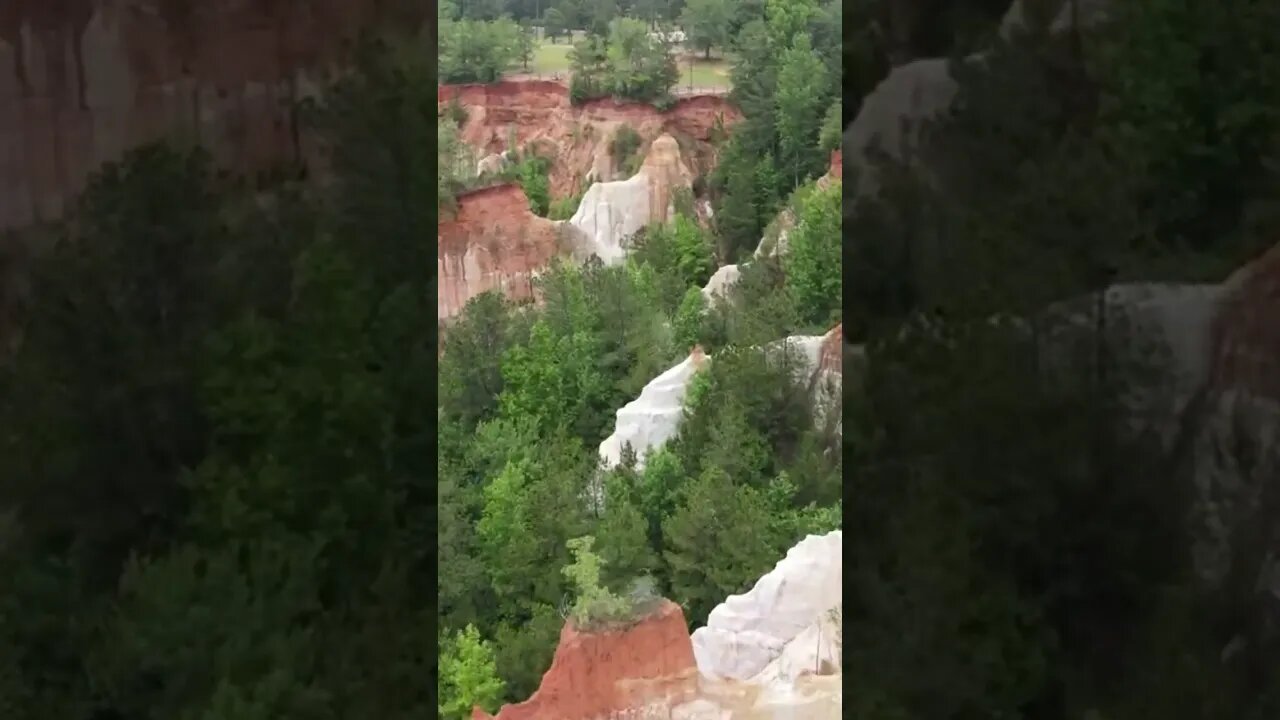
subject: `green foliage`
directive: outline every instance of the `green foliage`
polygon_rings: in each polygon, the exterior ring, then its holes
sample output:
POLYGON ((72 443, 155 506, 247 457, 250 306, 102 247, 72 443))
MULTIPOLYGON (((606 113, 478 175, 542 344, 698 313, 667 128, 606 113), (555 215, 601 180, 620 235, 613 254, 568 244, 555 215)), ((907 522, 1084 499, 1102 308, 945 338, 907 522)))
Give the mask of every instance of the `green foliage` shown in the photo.
POLYGON ((825 116, 820 131, 818 145, 820 151, 829 152, 840 149, 842 142, 842 137, 844 126, 842 115, 842 102, 838 97, 828 110, 825 116))
POLYGON ((581 202, 583 193, 553 200, 552 199, 547 217, 552 220, 568 220, 572 218, 581 202))
POLYGON ((570 27, 568 20, 563 10, 558 7, 550 7, 545 12, 542 19, 542 23, 547 38, 554 43, 558 38, 568 34, 570 27))
POLYGON ((685 215, 678 215, 669 223, 649 226, 629 240, 628 251, 638 264, 649 264, 660 274, 670 278, 677 284, 672 302, 672 308, 683 296, 684 289, 690 286, 702 287, 714 270, 711 243, 710 239, 696 221, 685 215))
POLYGON ((519 29, 519 34, 517 38, 516 53, 522 65, 523 70, 528 71, 528 65, 533 60, 539 44, 534 33, 534 29, 530 26, 526 24, 522 24, 519 29))
POLYGON ((841 182, 833 181, 825 187, 809 194, 798 208, 796 226, 788 236, 787 251, 783 257, 788 284, 796 300, 797 310, 803 322, 828 327, 839 322, 842 304, 841 182))
POLYGON ((230 703, 251 717, 263 713, 317 718, 331 717, 332 689, 304 680, 317 674, 321 639, 294 619, 320 608, 315 570, 316 549, 294 541, 261 543, 212 553, 193 547, 181 547, 158 561, 132 562, 122 576, 116 611, 112 615, 103 648, 90 661, 90 672, 96 684, 109 689, 107 701, 121 712, 176 718, 188 713, 198 716, 220 717, 230 703))
POLYGON ((496 665, 491 644, 482 639, 475 626, 469 624, 462 631, 445 639, 439 653, 440 661, 438 694, 441 718, 452 720, 466 720, 471 717, 472 709, 477 706, 489 712, 496 712, 498 701, 503 692, 503 685, 496 675, 496 665))
POLYGON ((702 335, 703 316, 707 308, 707 304, 701 290, 696 287, 690 287, 686 292, 674 320, 674 334, 676 344, 681 347, 693 347, 702 335))
POLYGON ((825 159, 819 151, 818 140, 823 121, 823 112, 830 100, 826 90, 830 85, 825 68, 817 57, 807 36, 798 34, 794 42, 782 55, 778 72, 778 88, 776 99, 779 146, 778 158, 780 168, 791 175, 794 185, 818 171, 825 159))
POLYGON ((680 23, 686 32, 688 43, 692 46, 703 50, 709 59, 712 47, 724 47, 728 45, 731 16, 731 6, 728 0, 690 0, 685 4, 680 23))
POLYGON ((712 466, 695 478, 685 490, 677 509, 663 524, 665 552, 664 556, 671 568, 671 587, 686 608, 686 616, 695 624, 703 623, 711 609, 729 595, 744 591, 761 575, 769 570, 785 550, 778 538, 768 535, 770 509, 759 493, 732 480, 727 472, 712 466))
POLYGON ((534 155, 525 157, 517 166, 517 170, 519 181, 524 192, 529 201, 532 212, 538 216, 547 217, 550 207, 550 197, 549 180, 550 160, 534 155))
POLYGON ((645 23, 624 17, 612 20, 608 26, 608 40, 597 34, 589 35, 570 50, 570 100, 575 104, 606 96, 651 102, 668 96, 669 90, 678 80, 678 70, 667 46, 660 40, 649 37, 645 23))
POLYGON ((643 141, 641 137, 630 125, 622 124, 615 131, 609 142, 609 152, 614 161, 624 174, 630 176, 639 168, 632 164, 638 162, 636 156, 643 141))
POLYGON ((488 83, 496 82, 511 64, 522 57, 528 41, 521 39, 527 36, 515 22, 505 18, 493 20, 469 19, 441 22, 438 30, 439 76, 442 82, 451 83, 483 82, 488 83))
POLYGON ((21 349, 0 374, 0 469, 7 480, 0 491, 0 507, 22 509, 21 524, 36 544, 69 550, 90 585, 113 584, 120 565, 131 552, 169 541, 176 530, 187 498, 177 474, 199 462, 207 444, 207 414, 197 395, 202 344, 235 303, 266 305, 267 298, 241 264, 257 253, 267 267, 277 267, 275 252, 260 237, 244 244, 242 259, 230 255, 222 208, 228 190, 216 183, 207 155, 150 146, 128 153, 119 164, 108 164, 91 178, 80 203, 81 224, 35 264, 31 281, 32 304, 21 349))
POLYGON ((602 559, 592 551, 593 536, 585 536, 569 540, 567 546, 574 556, 573 563, 563 568, 563 572, 572 582, 576 590, 576 596, 569 616, 577 626, 586 629, 597 628, 630 620, 633 610, 627 599, 611 592, 601 584, 602 559))

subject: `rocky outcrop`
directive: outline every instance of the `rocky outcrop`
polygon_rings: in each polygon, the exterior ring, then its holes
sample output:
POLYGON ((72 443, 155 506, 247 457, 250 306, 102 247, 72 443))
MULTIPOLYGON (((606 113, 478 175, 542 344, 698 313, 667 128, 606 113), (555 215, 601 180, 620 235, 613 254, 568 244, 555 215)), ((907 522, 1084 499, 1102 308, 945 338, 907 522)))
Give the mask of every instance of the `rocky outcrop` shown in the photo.
POLYGON ((664 372, 645 385, 638 397, 616 412, 616 431, 599 445, 599 454, 608 467, 615 467, 621 462, 623 450, 628 445, 635 454, 637 467, 643 467, 644 458, 653 449, 660 447, 675 435, 682 417, 684 396, 690 380, 707 361, 707 357, 700 347, 695 347, 685 360, 664 372))
POLYGON ((845 179, 845 152, 840 150, 831 150, 831 163, 828 163, 827 172, 827 177, 838 179, 845 179))
POLYGON ((669 135, 664 134, 653 141, 640 170, 628 180, 592 184, 570 221, 588 240, 587 252, 596 255, 606 264, 619 263, 625 256, 624 241, 647 224, 665 222, 673 216, 672 198, 677 188, 691 188, 692 175, 682 159, 677 141, 669 135))
MULTIPOLYGON (((166 138, 200 142, 225 167, 248 172, 308 156, 311 143, 295 118, 294 102, 314 92, 329 74, 341 67, 362 30, 389 18, 391 4, 374 0, 316 0, 307 3, 212 0, 201 2, 156 2, 152 0, 6 0, 0 4, 0 230, 62 216, 92 170, 137 145, 166 138)), ((428 7, 402 2, 406 15, 394 24, 405 28, 421 26, 428 7)))
MULTIPOLYGON (((750 680, 764 671, 798 637, 811 627, 829 627, 831 613, 839 608, 842 602, 842 531, 834 531, 825 535, 809 535, 790 550, 786 557, 744 594, 731 596, 711 612, 706 626, 695 631, 692 637, 693 650, 700 673, 707 677, 750 680)), ((839 665, 838 646, 818 642, 808 651, 797 648, 789 658, 788 663, 820 669, 823 663, 839 665), (812 656, 795 656, 795 652, 809 652, 812 656)))
POLYGON ((842 154, 848 156, 857 170, 857 194, 873 194, 878 188, 876 157, 880 155, 895 161, 906 161, 921 144, 921 135, 926 123, 949 109, 958 91, 958 85, 950 73, 949 60, 941 57, 914 61, 896 68, 864 98, 859 113, 844 132, 842 154))
POLYGON ((516 184, 501 184, 458 195, 456 212, 451 215, 442 210, 438 231, 438 318, 443 321, 458 314, 469 299, 485 291, 498 290, 511 299, 533 298, 535 277, 557 257, 568 256, 578 243, 571 226, 533 215, 522 189, 516 184))
POLYGON ((1280 614, 1280 538, 1273 529, 1280 518, 1280 325, 1280 244, 1223 283, 1223 295, 1210 329, 1211 341, 1206 382, 1201 406, 1189 406, 1201 413, 1196 422, 1193 474, 1198 502, 1196 508, 1199 527, 1196 548, 1197 569, 1214 588, 1229 584, 1269 596, 1269 611, 1280 614))
POLYGON ((504 706, 494 717, 476 708, 472 720, 617 720, 672 716, 672 709, 695 699, 698 688, 697 670, 683 612, 672 602, 664 600, 658 609, 630 627, 598 632, 582 632, 570 622, 564 627, 550 668, 544 675, 538 690, 525 702, 504 706))
POLYGON ((730 289, 738 282, 741 272, 739 265, 734 264, 719 267, 701 290, 702 295, 709 305, 715 300, 727 297, 730 289))
MULTIPOLYGON (((642 390, 638 397, 617 411, 615 431, 599 445, 598 454, 608 467, 616 467, 621 461, 623 449, 629 445, 635 454, 637 467, 642 467, 647 454, 663 445, 676 434, 683 416, 683 401, 690 380, 711 358, 699 347, 695 346, 687 358, 650 381, 642 390)), ((794 368, 795 376, 815 398, 821 417, 829 412, 839 413, 843 344, 842 325, 838 325, 823 336, 791 336, 767 345, 764 351, 772 353, 785 349, 793 352, 798 360, 794 368)))
POLYGON ((571 106, 566 85, 550 81, 525 80, 482 84, 442 86, 438 92, 439 103, 458 102, 468 114, 461 130, 464 141, 487 152, 502 152, 512 142, 520 149, 531 143, 549 144, 554 158, 550 178, 552 196, 565 197, 586 190, 586 177, 594 169, 593 180, 610 181, 614 165, 605 160, 608 139, 622 123, 628 125, 643 138, 655 138, 665 133, 681 141, 684 162, 696 173, 707 172, 714 164, 715 150, 710 141, 719 128, 728 129, 741 118, 741 114, 725 97, 708 95, 679 98, 666 112, 647 104, 603 99, 571 106))
POLYGON ((570 622, 563 629, 551 666, 534 695, 524 702, 504 706, 495 717, 475 707, 471 720, 741 720, 836 720, 841 717, 842 691, 840 680, 840 532, 803 539, 749 594, 733 597, 718 609, 722 621, 745 623, 754 619, 767 638, 763 643, 750 640, 746 635, 734 635, 728 642, 743 653, 726 655, 741 669, 758 665, 761 669, 746 680, 704 674, 680 607, 664 599, 652 613, 628 627, 594 632, 581 631, 570 622), (762 617, 755 613, 782 613, 776 617, 762 617), (817 611, 833 596, 835 604, 817 611))
POLYGON ((1193 557, 1198 573, 1209 588, 1221 587, 1234 576, 1254 592, 1270 593, 1280 603, 1280 568, 1274 542, 1267 534, 1280 515, 1280 379, 1280 333, 1274 320, 1280 312, 1280 245, 1217 285, 1137 284, 1108 287, 1100 304, 1097 294, 1060 303, 1048 312, 1060 320, 1043 344, 1046 372, 1061 372, 1070 367, 1091 367, 1096 347, 1092 330, 1100 326, 1113 371, 1119 375, 1128 420, 1122 432, 1151 434, 1169 455, 1177 481, 1193 483, 1193 557))

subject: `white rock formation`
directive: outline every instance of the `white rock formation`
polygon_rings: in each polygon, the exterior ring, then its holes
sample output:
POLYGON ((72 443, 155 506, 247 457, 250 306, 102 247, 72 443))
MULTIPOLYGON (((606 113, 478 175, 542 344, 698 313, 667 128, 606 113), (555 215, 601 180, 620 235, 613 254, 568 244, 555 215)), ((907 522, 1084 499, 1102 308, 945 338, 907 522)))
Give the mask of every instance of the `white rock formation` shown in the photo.
POLYGON ((819 368, 823 344, 827 335, 816 335, 814 336, 790 336, 781 340, 775 341, 765 346, 766 352, 771 352, 781 350, 785 348, 796 353, 799 362, 794 369, 795 377, 799 380, 809 380, 819 368))
MULTIPOLYGON (((637 468, 643 467, 645 455, 660 447, 677 433, 683 414, 683 401, 690 379, 710 358, 697 347, 686 359, 659 375, 642 388, 640 395, 617 411, 615 431, 599 445, 598 453, 608 467, 616 467, 620 463, 624 446, 630 445, 636 456, 637 468)), ((796 354, 795 377, 806 384, 818 401, 838 411, 840 373, 837 368, 824 368, 822 361, 823 347, 833 333, 819 336, 791 336, 764 346, 767 353, 787 348, 796 354)))
POLYGON ((853 165, 858 174, 858 195, 872 192, 877 186, 874 164, 867 161, 867 152, 874 148, 895 159, 903 160, 903 152, 918 147, 923 122, 937 116, 949 108, 958 90, 958 85, 950 73, 947 58, 934 58, 914 61, 893 69, 888 76, 866 96, 856 118, 846 129, 843 139, 843 154, 846 163, 853 165))
POLYGON ((734 264, 719 267, 711 277, 701 291, 709 306, 717 299, 726 297, 730 288, 737 283, 741 274, 740 266, 734 264))
POLYGON ((750 683, 764 687, 778 687, 792 684, 804 674, 827 674, 839 669, 841 665, 841 624, 839 611, 830 611, 821 615, 783 647, 781 653, 768 664, 762 671, 751 678, 750 683))
POLYGON ((649 382, 642 390, 640 396, 617 411, 615 432, 599 445, 599 454, 609 468, 620 464, 624 446, 630 445, 636 455, 636 467, 643 467, 644 458, 651 450, 659 447, 676 434, 682 417, 684 396, 690 380, 709 358, 697 347, 687 358, 649 382))
MULTIPOLYGON (((814 626, 820 626, 831 611, 842 605, 842 531, 837 530, 823 535, 810 535, 793 547, 781 561, 746 593, 729 597, 711 612, 706 626, 695 631, 691 637, 698 670, 703 676, 748 681, 762 673, 784 653, 790 643, 814 626)), ((785 662, 785 667, 775 667, 774 674, 781 677, 798 668, 821 663, 822 643, 816 642, 813 656, 804 655, 804 644, 797 644, 785 662)))
POLYGON ((577 210, 569 222, 584 233, 589 240, 588 253, 595 254, 606 264, 615 264, 625 257, 624 240, 649 223, 666 221, 673 214, 672 195, 677 187, 691 187, 692 175, 681 158, 677 141, 665 133, 653 142, 640 170, 632 178, 614 182, 597 182, 587 189, 577 210))
POLYGON ((494 153, 485 156, 477 163, 476 172, 477 176, 483 175, 489 173, 495 174, 500 172, 509 164, 505 153, 501 154, 494 153))

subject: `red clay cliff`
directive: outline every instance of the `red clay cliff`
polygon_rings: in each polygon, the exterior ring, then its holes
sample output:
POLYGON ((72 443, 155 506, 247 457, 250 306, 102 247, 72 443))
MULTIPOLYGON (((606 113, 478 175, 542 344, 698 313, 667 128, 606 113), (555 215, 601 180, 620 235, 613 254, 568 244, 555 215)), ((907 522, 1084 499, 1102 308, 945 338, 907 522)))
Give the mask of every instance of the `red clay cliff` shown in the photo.
POLYGON ((518 185, 505 183, 458 195, 456 212, 441 211, 438 227, 438 319, 444 320, 458 314, 469 298, 489 290, 501 290, 506 297, 513 299, 533 298, 533 276, 551 263, 552 259, 562 252, 561 234, 573 231, 567 226, 536 216, 530 209, 528 199, 518 185))
POLYGON ((404 0, 310 0, 304 3, 275 0, 1 0, 0 5, 0 229, 61 217, 91 171, 137 145, 166 138, 200 141, 226 168, 250 172, 306 154, 305 142, 295 120, 292 103, 320 87, 327 75, 344 64, 361 30, 395 18, 400 26, 420 26, 426 19, 426 5, 404 0))
POLYGON ((1241 391, 1280 403, 1280 245, 1276 245, 1260 257, 1234 273, 1224 284, 1227 295, 1214 321, 1210 386, 1217 392, 1241 391))
POLYGON ((697 692, 697 672, 690 638, 681 608, 665 600, 659 609, 632 627, 615 631, 593 633, 581 632, 568 622, 564 628, 550 668, 544 676, 539 689, 525 702, 504 706, 495 718, 477 707, 473 712, 473 720, 605 720, 618 717, 640 717, 645 708, 664 710, 692 698, 697 692))
POLYGON ((490 153, 503 152, 512 141, 518 149, 532 143, 549 145, 555 150, 550 179, 552 196, 563 197, 586 189, 589 170, 596 169, 595 180, 615 180, 616 164, 603 162, 608 138, 620 125, 627 124, 648 142, 667 132, 680 142, 683 159, 698 173, 711 169, 716 157, 711 143, 717 127, 730 128, 742 115, 724 96, 696 96, 677 99, 671 108, 663 112, 649 104, 600 98, 577 106, 570 105, 567 86, 556 81, 514 80, 487 84, 448 85, 438 88, 439 105, 455 102, 465 109, 468 115, 461 127, 462 138, 469 144, 490 153))

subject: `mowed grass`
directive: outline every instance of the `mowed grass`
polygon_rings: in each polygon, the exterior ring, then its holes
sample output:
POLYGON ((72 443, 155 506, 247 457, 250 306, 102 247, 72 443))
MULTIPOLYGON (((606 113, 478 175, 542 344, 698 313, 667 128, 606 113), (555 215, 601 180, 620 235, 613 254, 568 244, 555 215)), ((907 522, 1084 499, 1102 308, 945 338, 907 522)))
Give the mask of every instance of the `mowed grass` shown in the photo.
POLYGON ((731 63, 728 58, 713 56, 709 61, 700 54, 691 56, 684 55, 677 58, 677 67, 679 71, 678 87, 711 88, 731 88, 730 71, 731 63))
POLYGON ((573 46, 565 42, 554 44, 543 40, 536 48, 533 60, 530 64, 530 72, 544 74, 558 73, 565 74, 569 69, 569 61, 568 54, 573 46))
MULTIPOLYGON (((730 76, 731 58, 715 54, 708 60, 700 53, 687 54, 677 53, 676 60, 679 73, 676 89, 692 87, 697 88, 731 88, 730 76)), ((510 69, 510 75, 546 77, 557 75, 567 81, 569 72, 569 54, 572 44, 562 39, 555 44, 545 40, 538 43, 533 57, 526 71, 522 63, 516 62, 510 69)))

